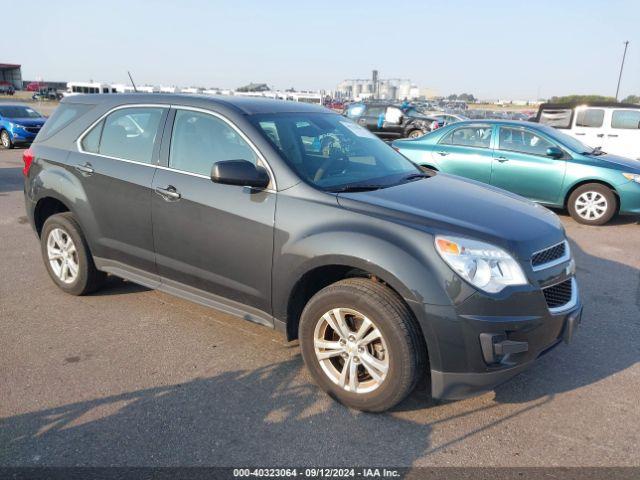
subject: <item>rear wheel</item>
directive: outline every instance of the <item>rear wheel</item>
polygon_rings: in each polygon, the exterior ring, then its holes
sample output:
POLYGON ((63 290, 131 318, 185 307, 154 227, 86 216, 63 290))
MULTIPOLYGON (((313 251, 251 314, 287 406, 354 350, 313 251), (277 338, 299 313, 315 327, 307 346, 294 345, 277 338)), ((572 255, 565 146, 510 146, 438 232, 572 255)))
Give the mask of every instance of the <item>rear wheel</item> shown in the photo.
POLYGON ((424 135, 424 132, 420 130, 416 129, 417 130, 413 130, 408 133, 408 138, 413 139, 418 138, 424 135))
POLYGON ((610 188, 600 184, 594 183, 580 186, 570 196, 568 202, 568 209, 570 214, 577 222, 588 225, 603 225, 613 218, 617 211, 618 204, 617 197, 610 188))
POLYGON ((100 287, 106 278, 106 274, 97 270, 83 234, 78 223, 70 212, 66 212, 50 216, 45 222, 41 234, 41 249, 46 268, 50 276, 59 288, 72 295, 83 295, 94 291, 100 287))
POLYGON ((0 133, 0 142, 5 149, 11 149, 15 146, 14 145, 7 130, 2 130, 0 133))
POLYGON ((410 393, 423 371, 426 360, 426 345, 409 309, 397 294, 384 285, 362 278, 354 278, 340 281, 321 290, 307 304, 302 314, 299 335, 304 361, 312 376, 319 386, 331 396, 347 406, 366 411, 379 412, 393 407, 410 393))

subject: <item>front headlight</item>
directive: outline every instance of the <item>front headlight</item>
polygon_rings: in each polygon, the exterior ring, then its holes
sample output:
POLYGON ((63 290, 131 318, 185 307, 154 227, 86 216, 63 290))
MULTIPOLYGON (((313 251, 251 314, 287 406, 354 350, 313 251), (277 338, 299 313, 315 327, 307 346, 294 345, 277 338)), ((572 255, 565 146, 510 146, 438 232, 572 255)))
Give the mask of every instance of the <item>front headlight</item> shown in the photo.
POLYGON ((15 123, 12 124, 14 129, 22 129, 24 128, 23 125, 15 123))
POLYGON ((475 287, 489 293, 497 293, 507 286, 512 285, 524 285, 528 283, 524 273, 516 260, 501 248, 479 241, 456 237, 436 236, 435 241, 436 249, 445 262, 460 276, 475 287))
POLYGON ((637 183, 640 183, 640 174, 624 173, 622 175, 629 180, 633 181, 637 183))

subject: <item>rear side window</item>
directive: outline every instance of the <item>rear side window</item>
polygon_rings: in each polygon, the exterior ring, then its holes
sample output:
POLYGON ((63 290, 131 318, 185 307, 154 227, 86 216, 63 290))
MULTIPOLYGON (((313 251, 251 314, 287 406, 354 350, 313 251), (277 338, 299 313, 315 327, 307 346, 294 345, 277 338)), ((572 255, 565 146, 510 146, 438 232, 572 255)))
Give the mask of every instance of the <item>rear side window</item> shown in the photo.
POLYGON ((62 103, 56 109, 52 116, 48 118, 38 135, 39 139, 50 137, 64 128, 90 110, 94 105, 84 104, 62 103))
POLYGON ((621 129, 640 129, 640 110, 614 110, 612 114, 612 120, 611 124, 612 128, 621 129))
POLYGON ((151 164, 154 146, 163 112, 163 108, 151 107, 132 107, 118 110, 110 114, 102 121, 93 127, 83 138, 81 144, 84 151, 127 160, 151 164))
POLYGON ((572 109, 569 108, 565 109, 545 109, 540 112, 539 123, 551 126, 557 128, 565 128, 567 129, 571 127, 572 109))
POLYGON ((185 110, 177 110, 175 118, 170 149, 169 166, 177 170, 203 175, 210 176, 213 164, 218 161, 231 160, 245 160, 258 165, 258 158, 253 150, 237 131, 232 128, 224 121, 210 114, 185 110))
POLYGON ((471 127, 464 127, 458 128, 447 134, 440 140, 439 144, 458 146, 465 146, 483 148, 489 148, 491 139, 492 129, 490 126, 473 126, 471 127))
POLYGON ((579 127, 598 128, 602 127, 604 119, 604 113, 605 113, 603 109, 585 109, 577 112, 576 117, 576 126, 579 127))

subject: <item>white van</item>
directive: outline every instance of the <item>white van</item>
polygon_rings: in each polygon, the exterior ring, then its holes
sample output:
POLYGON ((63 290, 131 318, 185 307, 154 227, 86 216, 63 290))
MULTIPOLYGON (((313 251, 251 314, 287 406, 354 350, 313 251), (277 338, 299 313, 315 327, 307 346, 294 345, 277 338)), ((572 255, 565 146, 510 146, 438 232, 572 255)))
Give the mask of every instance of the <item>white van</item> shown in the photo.
POLYGON ((605 152, 630 158, 640 160, 640 105, 612 103, 593 103, 580 105, 570 104, 541 104, 536 118, 539 123, 546 124, 562 130, 566 133, 580 140, 590 147, 600 147, 605 152))
POLYGON ((116 88, 108 84, 104 84, 95 82, 68 82, 67 85, 67 89, 64 95, 69 96, 81 94, 113 94, 117 93, 116 88))

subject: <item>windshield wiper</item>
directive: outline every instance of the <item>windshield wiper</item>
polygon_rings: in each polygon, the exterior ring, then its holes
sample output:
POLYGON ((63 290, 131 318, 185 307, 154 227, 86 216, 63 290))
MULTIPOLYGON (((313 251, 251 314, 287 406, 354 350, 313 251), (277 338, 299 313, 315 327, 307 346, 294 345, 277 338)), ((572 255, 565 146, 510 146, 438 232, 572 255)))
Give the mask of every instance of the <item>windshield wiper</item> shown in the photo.
POLYGON ((347 185, 329 190, 334 193, 357 192, 363 192, 377 190, 385 187, 388 185, 372 184, 363 184, 359 185, 356 184, 352 185, 347 185))
POLYGON ((414 173, 408 175, 403 178, 404 181, 409 181, 418 179, 423 178, 429 178, 432 176, 426 173, 414 173))
POLYGON ((599 146, 588 152, 582 152, 583 154, 588 155, 592 155, 597 156, 605 154, 607 152, 602 151, 601 147, 599 146))

